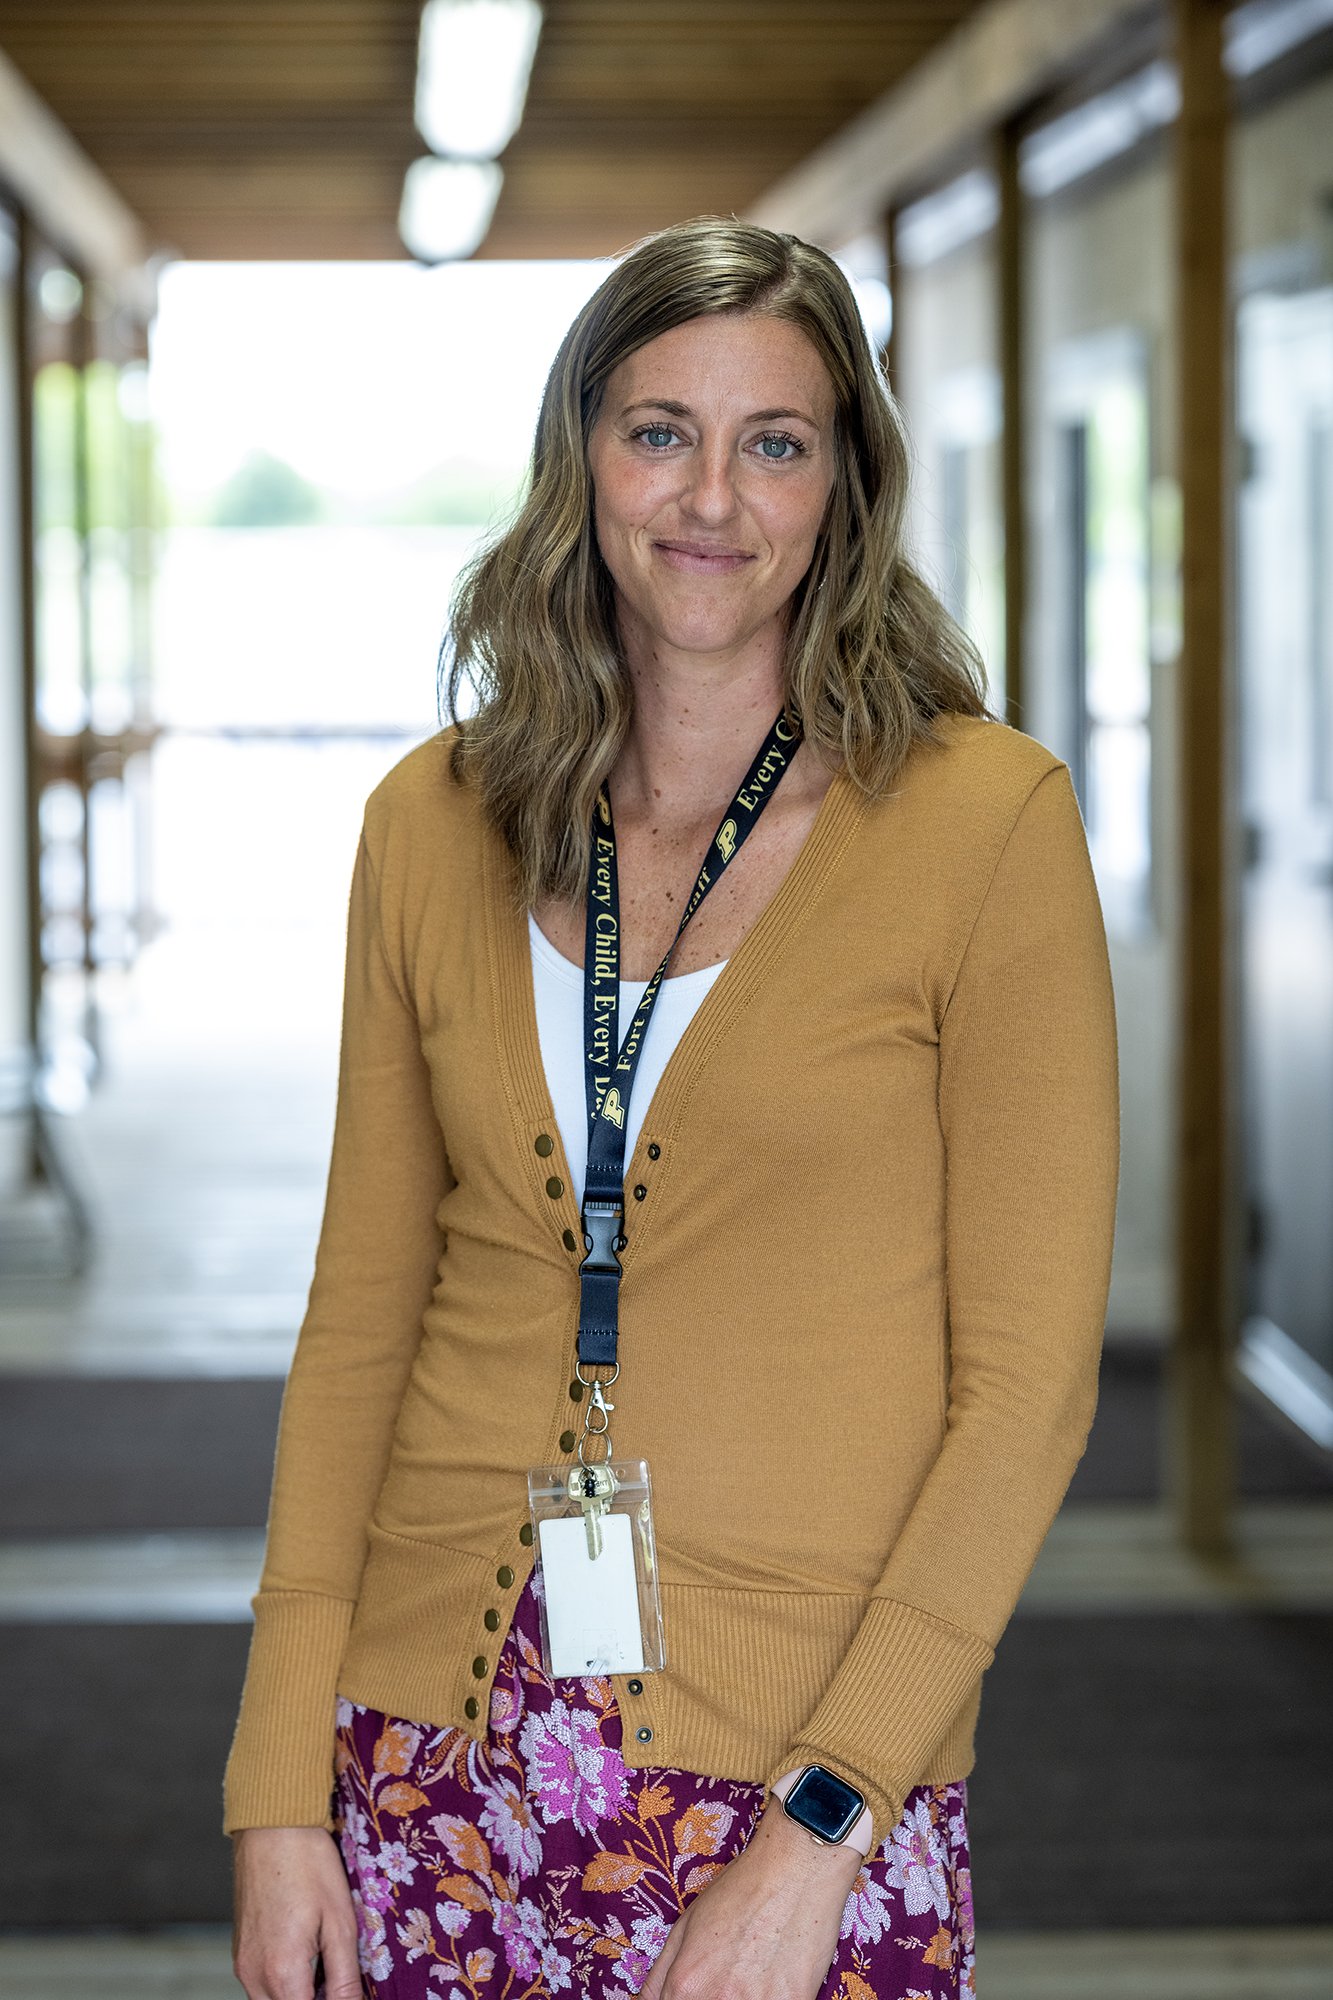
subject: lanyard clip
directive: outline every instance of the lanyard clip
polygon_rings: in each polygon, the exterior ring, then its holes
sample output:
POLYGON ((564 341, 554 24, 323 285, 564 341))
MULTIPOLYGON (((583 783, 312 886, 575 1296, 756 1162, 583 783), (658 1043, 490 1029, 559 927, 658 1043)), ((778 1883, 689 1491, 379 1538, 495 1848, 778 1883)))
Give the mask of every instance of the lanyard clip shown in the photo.
POLYGON ((579 1267, 580 1273, 595 1273, 618 1277, 622 1269, 617 1252, 624 1240, 621 1231, 625 1211, 621 1202, 591 1200, 584 1203, 581 1217, 587 1251, 579 1267))

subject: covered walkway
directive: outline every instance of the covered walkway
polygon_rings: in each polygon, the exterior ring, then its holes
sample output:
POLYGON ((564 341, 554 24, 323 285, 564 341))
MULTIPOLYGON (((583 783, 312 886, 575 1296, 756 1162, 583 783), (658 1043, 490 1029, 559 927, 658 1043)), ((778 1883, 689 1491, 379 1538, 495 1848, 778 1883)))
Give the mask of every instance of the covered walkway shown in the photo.
MULTIPOLYGON (((1300 0, 996 0, 967 4, 547 0, 524 112, 476 258, 610 257, 647 229, 699 211, 743 212, 825 244, 855 279, 919 457, 914 535, 941 593, 984 651, 1002 712, 1069 761, 1108 922, 1121 1033, 1124 1169, 1101 1400, 1090 1446, 987 1680, 971 1806, 982 2000, 1324 2000, 1333 1969, 1333 1228, 1333 236, 1333 13, 1300 0)), ((309 1283, 333 1111, 343 896, 360 798, 429 720, 436 625, 402 603, 446 585, 507 475, 448 444, 450 416, 476 389, 450 377, 439 395, 447 476, 339 518, 291 467, 247 466, 208 519, 155 471, 145 372, 159 284, 171 260, 364 259, 402 258, 398 195, 423 142, 412 122, 419 0, 185 7, 0 4, 0 1348, 0 1637, 9 1809, 0 1819, 0 1994, 23 2000, 231 1994, 219 1781, 244 1664, 281 1390, 309 1283), (331 671, 339 630, 378 631, 385 597, 400 614, 373 673, 331 671), (392 521, 392 588, 352 604, 359 555, 392 521), (293 600, 278 643, 256 611, 259 575, 293 600), (300 716, 274 691, 293 653, 304 661, 300 716), (261 487, 265 526, 236 529, 261 487)), ((335 335, 326 294, 296 335, 311 368, 335 335)))

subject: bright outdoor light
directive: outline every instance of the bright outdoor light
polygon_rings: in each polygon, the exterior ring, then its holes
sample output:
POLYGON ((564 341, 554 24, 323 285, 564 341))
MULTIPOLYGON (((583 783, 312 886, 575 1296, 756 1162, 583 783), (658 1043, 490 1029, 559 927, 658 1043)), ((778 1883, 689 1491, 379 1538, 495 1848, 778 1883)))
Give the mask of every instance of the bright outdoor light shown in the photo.
POLYGON ((538 0, 427 0, 421 19, 415 109, 417 127, 432 150, 455 158, 484 160, 496 158, 520 124, 542 18, 538 0))
POLYGON ((445 160, 427 156, 413 162, 406 172, 399 214, 399 232, 409 252, 423 262, 434 263, 469 257, 483 240, 493 215, 502 180, 502 171, 494 161, 445 160))

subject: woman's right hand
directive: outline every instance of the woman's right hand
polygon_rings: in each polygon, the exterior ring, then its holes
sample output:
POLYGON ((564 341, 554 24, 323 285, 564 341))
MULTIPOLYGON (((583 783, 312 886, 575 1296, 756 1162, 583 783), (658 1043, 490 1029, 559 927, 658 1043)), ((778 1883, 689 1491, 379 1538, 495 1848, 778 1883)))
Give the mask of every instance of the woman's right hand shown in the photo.
POLYGON ((313 2000, 315 1967, 322 1957, 325 2000, 361 2000, 362 1990, 358 1961, 356 1920, 349 1887, 335 1843, 327 1832, 313 1827, 245 1829, 234 1835, 235 1913, 233 1960, 236 1975, 249 2000, 313 2000))

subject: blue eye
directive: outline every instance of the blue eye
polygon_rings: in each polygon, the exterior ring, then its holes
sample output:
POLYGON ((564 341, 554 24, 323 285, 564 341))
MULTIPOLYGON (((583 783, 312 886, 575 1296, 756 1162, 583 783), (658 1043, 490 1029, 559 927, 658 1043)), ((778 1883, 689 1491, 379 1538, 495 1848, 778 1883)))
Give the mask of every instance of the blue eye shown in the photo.
POLYGON ((668 425, 649 425, 635 434, 653 449, 661 449, 667 447, 674 441, 675 433, 668 425))
POLYGON ((759 445, 761 454, 773 462, 787 462, 789 458, 799 455, 805 450, 799 440, 787 434, 769 433, 760 438, 759 445))

